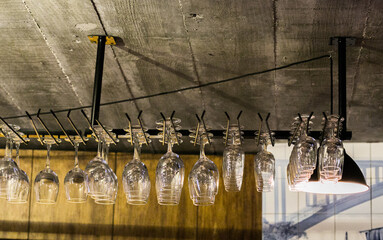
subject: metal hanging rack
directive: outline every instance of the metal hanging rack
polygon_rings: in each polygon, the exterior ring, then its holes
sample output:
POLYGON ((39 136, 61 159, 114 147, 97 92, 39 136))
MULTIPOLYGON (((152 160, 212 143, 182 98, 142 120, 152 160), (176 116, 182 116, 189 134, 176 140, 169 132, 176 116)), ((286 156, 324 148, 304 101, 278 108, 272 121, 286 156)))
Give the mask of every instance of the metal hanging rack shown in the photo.
MULTIPOLYGON (((44 112, 39 109, 37 113, 33 114, 26 113, 25 115, 0 118, 0 121, 7 125, 5 120, 19 118, 28 117, 31 121, 33 130, 22 130, 25 134, 18 137, 26 144, 25 138, 36 138, 42 143, 42 137, 46 136, 38 133, 36 125, 33 121, 32 116, 36 116, 43 127, 50 137, 58 144, 58 140, 72 136, 78 135, 85 145, 85 137, 94 132, 94 125, 100 125, 109 136, 116 135, 112 138, 115 145, 118 141, 118 139, 126 137, 126 129, 114 129, 110 131, 105 131, 105 127, 100 122, 99 117, 100 107, 103 106, 138 100, 180 92, 224 83, 248 77, 288 68, 297 65, 329 57, 330 61, 331 85, 333 82, 332 74, 333 70, 333 61, 331 55, 324 55, 274 68, 262 71, 250 73, 239 76, 190 87, 179 89, 128 99, 105 103, 101 103, 101 99, 102 79, 104 63, 105 49, 106 45, 116 45, 115 37, 99 35, 100 36, 89 36, 89 40, 93 43, 97 43, 97 53, 92 104, 91 106, 85 106, 74 108, 44 112), (80 110, 91 129, 81 134, 68 115, 75 110, 80 110), (41 115, 51 114, 56 120, 60 127, 61 132, 54 132, 50 131, 42 120, 41 115), (67 112, 67 118, 71 125, 74 131, 64 131, 61 122, 60 123, 55 113, 67 112), (91 108, 91 119, 87 117, 84 111, 87 108, 91 108)), ((349 37, 332 37, 330 40, 330 45, 338 45, 338 82, 339 114, 344 118, 343 127, 340 133, 342 140, 350 140, 352 136, 352 131, 347 131, 346 96, 346 46, 350 46, 355 44, 355 38, 349 37)), ((276 139, 291 139, 289 130, 271 130, 267 120, 266 124, 269 133, 273 132, 274 136, 272 143, 273 145, 276 139)), ((160 130, 156 129, 145 129, 145 144, 148 144, 148 138, 155 138, 159 134, 160 130)), ((214 135, 208 138, 209 143, 213 138, 227 137, 222 130, 215 130, 213 129, 208 132, 214 135)), ((243 139, 252 139, 257 130, 243 130, 243 139)), ((321 137, 322 131, 311 131, 310 135, 318 139, 321 137)), ((189 134, 189 130, 184 129, 180 129, 176 132, 185 136, 189 134)), ((207 127, 203 118, 203 113, 197 127, 207 127)), ((142 121, 140 117, 142 112, 139 113, 138 121, 142 132, 143 130, 142 121)), ((333 98, 333 92, 331 87, 331 98, 333 98)), ((131 122, 129 121, 130 126, 129 129, 132 130, 131 122)), ((236 120, 239 121, 239 115, 236 120)), ((292 140, 289 140, 290 145, 292 140)), ((331 112, 333 107, 331 106, 331 112)))

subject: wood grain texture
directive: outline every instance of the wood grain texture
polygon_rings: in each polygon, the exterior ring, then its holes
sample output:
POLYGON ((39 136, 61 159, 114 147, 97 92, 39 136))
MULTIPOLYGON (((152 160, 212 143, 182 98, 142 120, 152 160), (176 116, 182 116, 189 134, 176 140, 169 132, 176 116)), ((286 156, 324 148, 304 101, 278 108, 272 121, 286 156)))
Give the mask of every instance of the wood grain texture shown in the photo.
MULTIPOLYGON (((112 234, 113 206, 107 206, 95 204, 89 197, 87 203, 79 204, 68 203, 65 198, 64 179, 66 173, 74 166, 73 151, 53 151, 51 157, 51 169, 58 174, 60 183, 59 188, 59 194, 57 203, 52 205, 43 205, 35 202, 35 195, 32 194, 30 226, 30 233, 29 237, 32 239, 110 239, 112 234)), ((34 155, 33 174, 33 180, 39 172, 45 167, 46 151, 35 151, 34 155)), ((92 152, 86 152, 79 155, 80 167, 84 170, 86 165, 96 154, 92 152)), ((114 168, 114 161, 110 161, 110 166, 114 168)), ((111 153, 109 158, 114 159, 114 153, 111 153)))
MULTIPOLYGON (((131 239, 261 239, 262 195, 255 192, 252 159, 252 155, 246 156, 245 175, 242 191, 238 193, 225 193, 221 177, 219 192, 214 205, 209 207, 197 207, 193 205, 189 195, 188 182, 188 175, 198 158, 198 155, 181 155, 185 165, 185 179, 179 206, 162 206, 158 204, 155 188, 155 170, 161 154, 143 154, 141 159, 147 166, 151 182, 151 191, 148 203, 143 206, 133 206, 126 203, 126 198, 123 190, 121 177, 125 164, 132 159, 132 155, 125 153, 110 153, 109 164, 115 170, 119 180, 118 198, 114 206, 97 205, 90 199, 84 204, 74 204, 66 202, 63 182, 66 174, 73 166, 73 151, 53 151, 51 155, 51 168, 58 174, 60 183, 58 200, 56 204, 50 205, 43 205, 35 203, 35 195, 33 191, 28 205, 11 205, 4 200, 0 200, 0 208, 3 209, 0 215, 0 238, 13 239, 131 239)), ((45 167, 46 151, 38 150, 22 151, 22 167, 30 176, 33 190, 33 182, 38 172, 45 167)), ((79 152, 80 167, 84 169, 88 161, 95 156, 95 152, 79 152)), ((208 156, 218 165, 220 173, 222 166, 222 156, 208 156)))
POLYGON ((222 175, 222 157, 218 156, 208 156, 218 167, 220 174, 220 179, 218 195, 216 196, 216 200, 214 206, 198 207, 198 217, 197 228, 198 230, 197 239, 262 239, 262 194, 257 192, 255 187, 253 155, 247 155, 245 161, 245 168, 243 184, 240 192, 226 192, 224 189, 222 175))

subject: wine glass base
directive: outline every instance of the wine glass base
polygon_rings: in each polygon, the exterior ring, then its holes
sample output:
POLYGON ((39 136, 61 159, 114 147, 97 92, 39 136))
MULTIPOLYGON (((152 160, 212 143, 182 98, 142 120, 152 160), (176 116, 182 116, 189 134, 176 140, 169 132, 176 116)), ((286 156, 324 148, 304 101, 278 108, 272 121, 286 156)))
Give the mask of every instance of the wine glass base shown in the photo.
POLYGON ((214 204, 215 200, 215 198, 209 197, 197 197, 193 199, 192 200, 194 205, 197 206, 210 206, 214 204))
POLYGON ((127 200, 127 203, 131 205, 146 205, 147 203, 147 201, 143 200, 127 200))
POLYGON ((170 206, 174 205, 172 206, 177 205, 180 203, 177 201, 158 201, 159 206, 160 205, 165 205, 170 206))
POLYGON ((29 202, 26 200, 8 200, 8 203, 13 204, 24 204, 29 202))
POLYGON ((228 192, 239 192, 242 190, 237 188, 232 188, 228 187, 226 188, 225 186, 225 191, 228 192))
POLYGON ((35 201, 39 204, 43 204, 47 205, 51 204, 55 204, 57 202, 55 200, 51 200, 45 199, 46 200, 41 200, 35 201))
POLYGON ((115 201, 108 199, 96 199, 95 202, 96 204, 105 205, 111 205, 115 204, 115 201))
POLYGON ((72 203, 83 203, 87 202, 87 199, 77 198, 70 198, 72 199, 67 199, 67 202, 72 203))

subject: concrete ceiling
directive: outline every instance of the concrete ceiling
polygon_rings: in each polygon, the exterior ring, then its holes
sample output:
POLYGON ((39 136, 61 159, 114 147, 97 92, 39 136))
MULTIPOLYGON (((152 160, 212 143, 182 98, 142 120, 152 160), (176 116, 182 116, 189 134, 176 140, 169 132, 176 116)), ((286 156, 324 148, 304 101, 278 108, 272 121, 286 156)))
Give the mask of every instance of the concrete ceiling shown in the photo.
MULTIPOLYGON (((348 128, 353 131, 353 141, 383 141, 382 132, 383 69, 381 63, 383 55, 383 2, 378 0, 310 1, 214 0, 108 0, 69 0, 63 1, 41 0, 1 0, 0 5, 0 26, 2 34, 2 43, 0 47, 0 115, 4 117, 23 115, 25 111, 34 113, 40 108, 44 111, 91 105, 96 53, 96 45, 89 42, 86 36, 96 34, 118 36, 123 42, 117 46, 106 48, 102 102, 112 101, 145 95, 200 84, 266 69, 325 54, 332 53, 336 61, 336 48, 328 45, 331 36, 353 36, 359 39, 357 46, 348 48, 348 128)), ((224 110, 234 115, 243 110, 242 124, 248 129, 254 129, 258 126, 257 112, 266 113, 271 112, 270 124, 272 129, 288 130, 291 120, 298 112, 305 113, 313 111, 318 116, 315 129, 320 129, 320 113, 329 110, 330 103, 329 64, 327 58, 318 61, 263 75, 201 89, 111 106, 101 108, 100 119, 104 124, 114 128, 126 128, 125 112, 135 115, 142 109, 144 124, 153 129, 161 111, 168 115, 174 110, 181 119, 183 128, 188 129, 196 125, 194 114, 206 109, 206 123, 212 129, 223 129, 225 125, 224 110)), ((185 138, 185 143, 178 148, 178 152, 192 152, 198 150, 185 138)), ((28 119, 11 119, 9 122, 21 125, 22 129, 32 129, 28 119)), ((71 114, 81 129, 86 129, 86 124, 78 111, 71 114)), ((51 116, 43 116, 51 130, 60 130, 51 116)), ((209 151, 221 152, 223 148, 222 140, 217 139, 209 151)), ((147 151, 161 152, 165 149, 155 142, 147 151)), ((249 141, 244 145, 248 151, 254 151, 253 141, 249 141)), ((123 141, 116 149, 129 150, 127 142, 123 141)), ((64 121, 65 114, 58 114, 64 121)), ((66 142, 62 147, 71 148, 66 142)))

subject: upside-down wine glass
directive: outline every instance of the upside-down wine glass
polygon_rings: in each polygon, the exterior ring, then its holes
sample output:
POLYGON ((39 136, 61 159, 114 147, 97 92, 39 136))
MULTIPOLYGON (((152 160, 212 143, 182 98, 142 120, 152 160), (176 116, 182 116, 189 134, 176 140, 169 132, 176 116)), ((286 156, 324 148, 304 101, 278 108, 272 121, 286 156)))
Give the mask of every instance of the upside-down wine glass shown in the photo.
MULTIPOLYGON (((297 139, 294 143, 294 146, 290 156, 290 159, 287 170, 287 175, 289 187, 290 191, 298 191, 305 187, 314 170, 316 166, 316 155, 317 145, 316 140, 308 135, 308 131, 312 123, 309 119, 309 115, 304 115, 299 118, 295 118, 293 125, 293 129, 297 134, 297 139)), ((315 117, 312 116, 311 119, 315 117)))
POLYGON ((19 176, 19 169, 16 163, 12 158, 11 154, 12 150, 12 139, 10 135, 10 132, 5 129, 5 127, 2 127, 3 131, 5 134, 6 139, 5 156, 1 159, 0 160, 0 198, 7 198, 9 190, 15 187, 15 182, 16 184, 19 176))
POLYGON ((342 178, 344 158, 344 149, 343 144, 339 137, 340 127, 341 129, 341 123, 343 119, 338 116, 332 115, 328 117, 327 124, 325 130, 325 137, 319 150, 319 163, 320 181, 323 183, 337 183, 342 178))
POLYGON ((73 139, 75 153, 74 158, 74 168, 69 171, 66 175, 64 180, 64 184, 66 193, 66 198, 68 202, 75 203, 83 203, 87 201, 88 185, 88 177, 86 173, 79 167, 78 153, 79 143, 82 141, 75 139, 73 139))
POLYGON ((241 145, 242 133, 240 127, 236 124, 234 124, 229 127, 227 135, 227 145, 223 153, 223 162, 222 171, 223 177, 224 187, 227 192, 240 192, 243 180, 244 168, 245 158, 245 154, 241 145))
POLYGON ((112 168, 111 169, 108 163, 108 158, 110 143, 112 140, 105 135, 104 134, 103 153, 103 157, 108 167, 108 174, 110 177, 110 181, 105 182, 105 187, 103 191, 104 192, 104 196, 95 198, 95 203, 104 205, 108 205, 115 204, 116 199, 117 197, 118 185, 118 181, 117 177, 112 168))
POLYGON ((134 137, 133 143, 134 145, 134 151, 133 160, 127 163, 124 168, 122 178, 123 176, 123 188, 127 199, 127 203, 133 205, 145 205, 147 202, 149 197, 151 185, 147 168, 146 166, 140 159, 141 144, 137 133, 133 133, 134 137))
POLYGON ((54 139, 50 138, 46 138, 43 140, 47 147, 47 155, 46 164, 45 168, 41 171, 39 173, 36 177, 34 183, 34 187, 36 198, 37 203, 44 204, 52 204, 56 203, 59 190, 59 180, 57 175, 50 167, 50 156, 51 146, 55 143, 54 139))
MULTIPOLYGON (((302 128, 301 135, 300 133, 299 139, 296 145, 297 153, 297 161, 299 172, 304 175, 307 176, 307 180, 309 179, 313 172, 316 166, 317 156, 316 158, 317 150, 317 144, 316 140, 312 137, 308 135, 308 129, 310 128, 306 127, 308 128, 302 128)), ((305 124, 309 124, 311 123, 307 123, 305 124)))
POLYGON ((219 174, 218 169, 214 162, 207 158, 205 154, 204 147, 208 140, 204 133, 201 133, 200 138, 200 155, 199 159, 193 167, 189 175, 188 180, 189 190, 190 196, 195 206, 204 206, 213 205, 215 201, 215 197, 218 193, 219 181, 219 174))
POLYGON ((266 192, 273 191, 274 187, 275 171, 275 159, 272 153, 267 150, 269 139, 269 135, 266 133, 261 133, 260 139, 261 149, 254 157, 254 167, 256 186, 258 192, 266 192))
POLYGON ((7 199, 9 203, 16 204, 20 204, 27 203, 29 194, 30 185, 28 176, 25 171, 23 171, 20 167, 20 158, 19 153, 20 143, 20 139, 14 139, 16 151, 16 160, 17 164, 19 167, 19 172, 16 185, 11 191, 9 191, 7 199))
POLYGON ((177 132, 173 129, 171 121, 173 121, 173 124, 178 126, 181 120, 175 118, 172 120, 169 118, 161 122, 166 125, 165 132, 162 133, 165 134, 165 141, 168 145, 168 149, 166 154, 161 157, 158 163, 156 170, 156 190, 158 203, 161 205, 175 205, 179 204, 181 194, 184 181, 184 175, 185 169, 184 164, 182 160, 179 155, 173 152, 172 149, 173 144, 178 141, 178 143, 182 139, 178 139, 177 132))
POLYGON ((101 126, 98 125, 94 126, 96 141, 97 139, 98 145, 97 156, 90 161, 87 165, 85 171, 88 176, 88 186, 89 190, 88 194, 91 198, 95 199, 95 202, 99 204, 114 204, 116 198, 115 194, 118 192, 116 190, 117 180, 113 171, 109 166, 105 159, 105 155, 104 153, 106 141, 106 134, 101 126))

